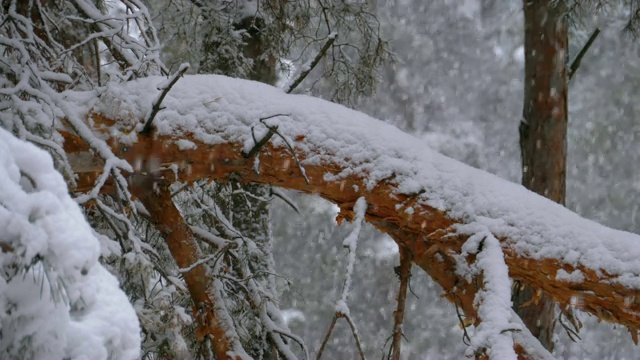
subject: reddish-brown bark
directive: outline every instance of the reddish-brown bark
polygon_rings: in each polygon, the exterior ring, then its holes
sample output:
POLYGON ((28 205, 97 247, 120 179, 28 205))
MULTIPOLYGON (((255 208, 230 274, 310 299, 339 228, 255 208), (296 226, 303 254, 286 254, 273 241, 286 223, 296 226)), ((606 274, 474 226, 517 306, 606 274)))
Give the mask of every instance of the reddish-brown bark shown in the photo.
MULTIPOLYGON (((568 28, 563 1, 536 1, 524 0, 525 40, 525 66, 523 119, 520 128, 520 143, 522 154, 522 184, 527 188, 558 203, 564 204, 565 200, 567 113, 567 69, 566 62, 568 47, 568 28)), ((513 290, 513 298, 514 308, 532 333, 549 350, 553 350, 554 303, 545 293, 537 294, 535 289, 524 284, 516 283, 513 290)))
MULTIPOLYGON (((170 137, 163 136, 141 137, 133 145, 111 144, 114 153, 132 163, 153 157, 163 169, 173 164, 180 168, 176 175, 172 170, 159 171, 154 175, 168 180, 189 182, 204 179, 224 181, 232 175, 247 183, 253 182, 273 185, 319 195, 337 204, 342 209, 341 216, 348 218, 353 217, 353 206, 359 197, 364 196, 369 205, 365 219, 382 231, 386 232, 400 245, 410 250, 413 262, 424 270, 443 287, 445 297, 459 306, 472 323, 476 320, 476 312, 472 304, 481 279, 469 283, 455 274, 456 262, 454 256, 461 254, 461 248, 467 237, 455 233, 451 226, 462 221, 448 217, 445 212, 416 202, 417 194, 400 194, 389 179, 368 190, 363 177, 355 176, 336 181, 326 181, 325 173, 338 174, 343 170, 338 164, 341 159, 336 159, 335 163, 305 166, 308 184, 297 167, 296 161, 288 149, 266 144, 260 153, 259 172, 254 171, 255 159, 246 159, 241 154, 242 144, 228 143, 213 145, 205 144, 191 137, 185 136, 197 145, 195 149, 181 150, 170 137), (411 214, 404 211, 406 207, 396 208, 397 203, 415 207, 416 211, 411 214)), ((598 275, 595 270, 583 266, 573 267, 553 259, 533 259, 519 253, 504 239, 500 239, 503 243, 503 249, 511 277, 546 293, 555 301, 564 304, 571 304, 573 299, 581 299, 575 306, 602 319, 628 326, 634 333, 640 326, 640 291, 607 281, 614 278, 605 273, 598 275), (584 274, 584 281, 577 283, 569 283, 556 279, 556 273, 560 268, 568 272, 579 270, 584 274)), ((89 190, 100 171, 100 166, 94 168, 78 166, 79 175, 76 191, 89 190)), ((71 152, 81 147, 70 146, 66 151, 71 152)), ((99 122, 107 120, 94 116, 94 121, 99 122)), ((75 137, 66 132, 67 141, 75 137)), ((302 161, 305 155, 298 154, 302 161)))
POLYGON ((190 269, 182 274, 193 302, 193 312, 198 324, 197 334, 200 339, 208 337, 211 341, 213 350, 217 359, 236 359, 228 353, 239 349, 233 348, 237 341, 229 331, 232 324, 224 323, 227 317, 223 302, 212 289, 213 278, 205 265, 193 266, 202 256, 197 242, 193 233, 174 204, 167 183, 153 174, 148 175, 138 175, 133 178, 131 189, 132 193, 139 199, 149 213, 151 221, 163 237, 179 269, 190 269))

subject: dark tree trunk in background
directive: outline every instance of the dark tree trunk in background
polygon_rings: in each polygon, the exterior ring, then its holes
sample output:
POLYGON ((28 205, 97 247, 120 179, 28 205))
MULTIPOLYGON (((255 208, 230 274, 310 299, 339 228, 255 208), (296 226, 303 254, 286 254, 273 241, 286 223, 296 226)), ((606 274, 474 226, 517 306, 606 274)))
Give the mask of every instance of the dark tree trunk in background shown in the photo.
MULTIPOLYGON (((566 63, 568 48, 567 20, 563 1, 541 0, 537 1, 524 0, 525 33, 525 65, 523 118, 520 127, 520 143, 522 155, 522 182, 525 187, 563 205, 565 200, 567 113, 567 74, 566 63)), ((537 294, 534 289, 516 283, 513 292, 513 306, 528 327, 547 349, 553 350, 554 304, 545 294, 537 294)))
MULTIPOLYGON (((276 293, 275 284, 272 274, 274 264, 271 249, 272 241, 270 222, 270 210, 268 201, 271 196, 271 191, 269 186, 250 183, 242 185, 242 178, 227 184, 218 184, 219 195, 216 202, 229 219, 232 225, 239 235, 251 240, 257 245, 257 249, 250 251, 249 264, 250 270, 254 274, 253 279, 263 284, 264 288, 271 292, 267 297, 275 297, 276 293)), ((265 24, 263 19, 258 17, 247 17, 233 24, 234 30, 242 32, 243 36, 242 56, 252 61, 250 69, 244 76, 248 79, 273 85, 277 82, 276 59, 268 51, 263 34, 265 24)), ((267 360, 279 358, 277 352, 273 352, 273 344, 256 341, 245 345, 245 350, 253 357, 267 360)), ((204 56, 199 73, 220 73, 230 76, 238 76, 234 73, 238 65, 231 56, 228 62, 208 64, 204 56)), ((218 51, 222 48, 215 38, 205 40, 204 47, 207 52, 218 51)), ((277 303, 272 302, 273 307, 278 307, 277 303)))
MULTIPOLYGON (((249 184, 242 186, 235 184, 238 188, 232 187, 231 203, 234 215, 232 222, 233 226, 244 235, 252 239, 268 253, 268 262, 271 258, 270 246, 270 219, 268 202, 266 200, 271 196, 269 187, 256 184, 249 184)), ((267 49, 262 34, 265 25, 262 18, 248 17, 235 24, 235 29, 245 31, 243 53, 244 57, 253 61, 253 66, 247 78, 274 86, 277 80, 276 63, 275 58, 267 53, 267 49)))

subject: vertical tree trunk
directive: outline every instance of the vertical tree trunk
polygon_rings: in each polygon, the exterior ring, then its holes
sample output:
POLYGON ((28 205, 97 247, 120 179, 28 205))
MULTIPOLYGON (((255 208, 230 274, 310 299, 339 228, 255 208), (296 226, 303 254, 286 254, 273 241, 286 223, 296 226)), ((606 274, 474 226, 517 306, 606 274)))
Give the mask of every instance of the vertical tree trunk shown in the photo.
MULTIPOLYGON (((567 111, 567 76, 566 61, 568 49, 567 24, 564 1, 542 0, 536 1, 524 0, 525 36, 525 67, 523 116, 520 126, 520 143, 522 155, 522 182, 524 186, 535 192, 561 204, 565 202, 567 111)), ((553 350, 554 304, 545 294, 537 294, 532 288, 515 284, 513 294, 513 307, 531 331, 547 349, 553 350)))
MULTIPOLYGON (((228 216, 232 226, 244 237, 251 240, 257 245, 258 251, 251 251, 249 258, 249 267, 254 275, 253 279, 259 283, 269 293, 265 296, 274 308, 278 308, 277 302, 273 300, 277 295, 275 283, 273 276, 274 262, 271 249, 272 241, 270 222, 270 210, 268 200, 271 196, 269 187, 257 184, 243 184, 239 182, 232 182, 228 184, 218 184, 219 187, 226 187, 226 191, 220 191, 220 196, 215 200, 221 208, 228 216)), ((244 74, 247 79, 273 85, 277 82, 276 60, 274 56, 268 53, 268 47, 263 36, 265 21, 260 17, 249 16, 238 21, 233 24, 234 30, 242 32, 243 36, 242 56, 252 61, 250 69, 244 74)), ((279 354, 272 343, 256 339, 249 344, 245 345, 245 349, 251 356, 268 360, 279 358, 279 354)), ((216 63, 208 63, 204 56, 200 69, 200 73, 221 73, 231 76, 237 75, 236 63, 230 58, 228 62, 216 63)), ((204 48, 206 52, 220 51, 220 45, 217 38, 205 38, 204 48)))

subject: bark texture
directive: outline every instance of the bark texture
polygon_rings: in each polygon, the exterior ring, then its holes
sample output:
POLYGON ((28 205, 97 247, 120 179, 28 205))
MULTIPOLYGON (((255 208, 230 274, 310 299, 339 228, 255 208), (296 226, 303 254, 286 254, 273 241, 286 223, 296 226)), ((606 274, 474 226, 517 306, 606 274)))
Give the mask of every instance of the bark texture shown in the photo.
MULTIPOLYGON (((243 143, 204 144, 187 134, 180 137, 190 140, 197 146, 193 149, 182 149, 168 136, 140 137, 136 143, 125 145, 112 140, 111 145, 115 155, 130 162, 151 156, 162 166, 156 175, 171 180, 188 182, 206 179, 225 181, 231 178, 247 183, 261 183, 302 191, 320 196, 337 204, 343 210, 340 216, 348 219, 353 216, 353 206, 358 198, 364 196, 369 205, 365 219, 379 229, 389 234, 397 243, 410 251, 413 263, 420 267, 442 286, 446 298, 460 306, 471 323, 478 320, 473 303, 480 279, 469 282, 455 272, 457 260, 467 236, 456 233, 452 225, 464 223, 464 219, 449 218, 446 210, 439 210, 417 202, 418 194, 402 194, 390 180, 381 181, 368 191, 366 178, 354 175, 342 180, 328 180, 327 173, 336 175, 344 170, 340 165, 341 159, 321 164, 305 165, 308 184, 296 166, 296 160, 287 147, 277 147, 268 142, 261 150, 258 171, 255 170, 255 160, 242 157, 243 143), (172 172, 171 165, 178 166, 179 172, 172 172), (405 212, 408 207, 414 207, 415 212, 405 212)), ((513 242, 500 238, 511 278, 548 294, 557 303, 568 305, 576 298, 580 299, 579 308, 604 320, 627 326, 634 336, 640 326, 640 291, 615 282, 615 276, 580 265, 572 266, 552 258, 533 258, 516 251, 513 242), (584 275, 584 281, 569 283, 555 277, 560 268, 569 273, 579 269, 584 275)), ((100 163, 89 166, 85 157, 78 157, 80 161, 74 169, 78 175, 76 191, 86 191, 91 189, 102 168, 100 163)), ((77 136, 64 132, 65 150, 71 154, 83 152, 88 149, 77 136)), ((93 116, 96 127, 113 120, 93 116)), ((298 155, 301 161, 306 158, 301 151, 298 155)), ((113 188, 107 185, 102 190, 106 192, 113 188)), ((76 157, 70 156, 72 163, 76 157)), ((467 260, 472 263, 471 255, 467 260)))
POLYGON ((233 330, 234 326, 224 304, 223 300, 213 284, 215 280, 208 266, 197 262, 202 258, 202 254, 194 234, 174 204, 166 181, 157 174, 137 175, 131 178, 131 189, 148 211, 151 221, 163 237, 177 265, 180 269, 193 303, 193 315, 199 325, 196 334, 199 340, 208 338, 211 342, 213 351, 217 359, 241 359, 244 351, 240 348, 238 337, 233 330))
MULTIPOLYGON (((527 188, 560 204, 565 204, 566 182, 567 86, 567 70, 566 63, 568 47, 568 28, 563 1, 544 0, 540 1, 524 0, 525 31, 525 67, 523 116, 520 126, 520 141, 522 160, 522 184, 527 188)), ((553 350, 554 303, 547 295, 517 281, 513 290, 512 298, 514 308, 532 333, 549 350, 553 350)))
POLYGON ((403 335, 403 326, 405 310, 406 299, 411 273, 411 254, 409 250, 403 247, 399 247, 399 258, 400 264, 395 269, 397 277, 398 276, 400 283, 397 298, 397 307, 394 313, 394 325, 392 347, 393 348, 391 360, 400 360, 401 356, 401 346, 403 335))

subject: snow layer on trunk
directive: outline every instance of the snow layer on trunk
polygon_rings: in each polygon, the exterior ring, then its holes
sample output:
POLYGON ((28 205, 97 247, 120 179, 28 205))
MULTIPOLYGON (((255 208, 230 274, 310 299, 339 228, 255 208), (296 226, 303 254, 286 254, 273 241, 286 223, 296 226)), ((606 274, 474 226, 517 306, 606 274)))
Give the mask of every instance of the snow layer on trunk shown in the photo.
MULTIPOLYGON (((608 228, 583 218, 560 205, 533 193, 519 185, 466 165, 428 149, 422 141, 390 125, 348 108, 309 96, 284 94, 280 89, 255 82, 211 75, 186 76, 176 84, 163 102, 164 109, 158 114, 154 123, 158 133, 178 137, 188 134, 205 143, 234 142, 253 145, 252 127, 255 132, 264 131, 264 126, 278 126, 278 132, 290 139, 304 139, 293 144, 297 153, 304 154, 302 164, 321 164, 325 161, 337 162, 345 169, 337 178, 355 175, 365 177, 370 188, 384 178, 396 184, 398 191, 407 194, 417 194, 422 203, 446 212, 450 217, 467 224, 475 224, 489 231, 498 239, 508 239, 519 254, 533 259, 552 258, 574 266, 581 265, 610 274, 614 281, 631 288, 640 288, 640 236, 608 228)), ((141 130, 141 122, 158 92, 156 88, 164 79, 159 77, 151 77, 132 82, 108 85, 93 111, 121 120, 111 134, 126 128, 141 130)), ((135 141, 137 134, 133 131, 120 137, 120 141, 135 141)), ((276 145, 286 146, 281 136, 275 136, 270 140, 276 145)))
POLYGON ((126 296, 118 287, 118 281, 99 264, 100 245, 77 205, 70 197, 64 179, 54 168, 52 160, 48 154, 32 145, 17 139, 0 128, 0 244, 2 248, 0 257, 0 358, 95 359, 135 359, 140 357, 140 331, 136 315, 126 296))

